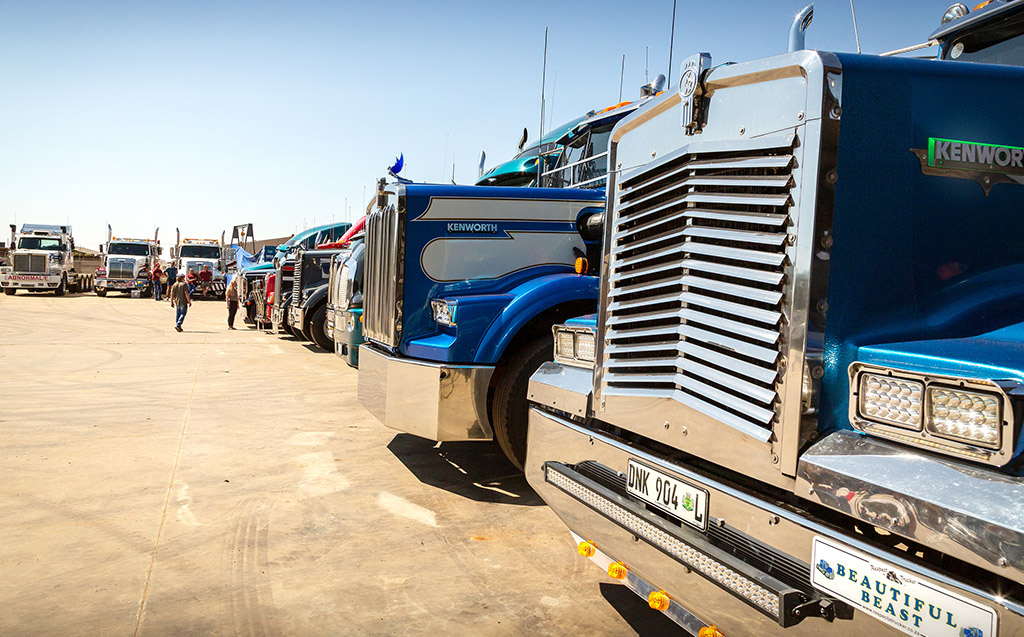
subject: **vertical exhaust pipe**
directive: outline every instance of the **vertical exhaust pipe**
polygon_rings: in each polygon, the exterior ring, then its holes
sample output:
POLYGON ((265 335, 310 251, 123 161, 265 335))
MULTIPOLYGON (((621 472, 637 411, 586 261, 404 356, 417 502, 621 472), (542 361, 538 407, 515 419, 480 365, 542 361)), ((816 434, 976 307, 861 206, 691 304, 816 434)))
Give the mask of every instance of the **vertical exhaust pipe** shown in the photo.
POLYGON ((813 2, 806 6, 795 16, 790 28, 788 52, 792 52, 805 49, 805 34, 811 23, 813 18, 813 2))
POLYGON ((112 228, 110 224, 108 224, 108 232, 107 241, 108 245, 109 243, 112 239, 112 228))

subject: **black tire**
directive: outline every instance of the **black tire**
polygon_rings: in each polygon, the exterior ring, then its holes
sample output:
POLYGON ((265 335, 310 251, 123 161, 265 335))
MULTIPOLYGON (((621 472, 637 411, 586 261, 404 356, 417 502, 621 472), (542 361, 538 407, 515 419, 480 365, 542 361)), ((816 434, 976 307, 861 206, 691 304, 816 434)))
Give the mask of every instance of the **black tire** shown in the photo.
POLYGON ((549 334, 530 342, 512 355, 504 366, 496 386, 491 412, 494 435, 500 447, 506 456, 518 469, 523 470, 525 466, 528 428, 528 411, 527 392, 529 379, 542 363, 553 360, 553 340, 549 334))
POLYGON ((105 297, 107 292, 105 288, 104 289, 94 288, 94 290, 97 296, 101 297, 105 297))
POLYGON ((12 287, 8 287, 3 289, 4 293, 9 296, 12 296, 16 294, 17 290, 17 289, 12 287))
POLYGON ((326 305, 322 304, 313 313, 309 323, 309 331, 313 341, 316 345, 325 351, 330 352, 334 352, 334 341, 326 334, 326 305))
POLYGON ((296 330, 295 330, 286 320, 282 322, 282 327, 286 333, 295 338, 299 340, 305 340, 305 339, 301 332, 296 330))
POLYGON ((66 277, 62 277, 61 281, 58 286, 54 291, 55 297, 61 297, 65 295, 67 291, 68 287, 66 277))

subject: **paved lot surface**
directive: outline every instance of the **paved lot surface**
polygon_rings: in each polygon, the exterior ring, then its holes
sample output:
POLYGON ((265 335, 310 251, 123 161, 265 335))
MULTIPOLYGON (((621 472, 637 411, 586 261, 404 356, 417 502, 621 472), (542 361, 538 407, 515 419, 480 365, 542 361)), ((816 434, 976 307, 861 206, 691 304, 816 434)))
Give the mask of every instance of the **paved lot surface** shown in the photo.
POLYGON ((195 303, 180 334, 172 330, 172 309, 150 299, 73 295, 61 298, 21 293, 0 301, 0 635, 173 635, 452 634, 456 635, 671 634, 675 627, 575 553, 567 531, 491 444, 433 444, 385 429, 355 401, 356 373, 335 357, 289 338, 268 335, 245 326, 234 332, 226 331, 224 306, 219 302, 195 303))

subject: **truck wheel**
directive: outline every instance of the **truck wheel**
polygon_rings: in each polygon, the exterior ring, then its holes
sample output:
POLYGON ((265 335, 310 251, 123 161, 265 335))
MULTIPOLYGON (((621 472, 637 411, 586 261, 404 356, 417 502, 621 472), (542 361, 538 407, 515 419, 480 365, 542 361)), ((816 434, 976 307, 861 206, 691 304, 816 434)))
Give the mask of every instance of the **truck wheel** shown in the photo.
POLYGON ((491 411, 494 434, 500 447, 506 456, 518 469, 523 470, 525 465, 528 424, 528 411, 527 392, 529 379, 542 363, 553 360, 553 340, 551 336, 544 336, 528 343, 521 349, 510 357, 497 383, 491 411))
POLYGON ((66 277, 62 277, 61 281, 57 288, 54 291, 55 296, 60 297, 65 295, 68 286, 67 282, 66 277))
POLYGON ((4 293, 9 296, 12 296, 16 294, 17 290, 17 289, 12 287, 8 287, 3 289, 4 293))
POLYGON ((106 289, 94 288, 96 295, 100 297, 105 297, 106 295, 106 289))
POLYGON ((309 330, 313 341, 317 346, 326 351, 333 352, 334 348, 334 341, 326 334, 326 305, 321 305, 313 314, 310 320, 310 326, 309 330))

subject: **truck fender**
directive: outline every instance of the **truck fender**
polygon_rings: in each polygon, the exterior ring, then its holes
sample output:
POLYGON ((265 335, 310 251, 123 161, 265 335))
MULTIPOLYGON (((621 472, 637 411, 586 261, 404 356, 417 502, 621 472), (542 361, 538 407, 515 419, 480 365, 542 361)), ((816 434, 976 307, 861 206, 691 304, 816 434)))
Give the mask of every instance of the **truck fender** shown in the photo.
POLYGON ((596 304, 599 294, 599 277, 570 274, 560 274, 541 277, 523 284, 510 292, 515 298, 491 323, 480 342, 476 357, 477 361, 484 364, 496 364, 504 354, 507 347, 521 330, 537 317, 547 311, 565 303, 590 301, 596 304))
POLYGON ((316 288, 305 300, 302 305, 303 309, 307 311, 312 311, 316 306, 325 301, 327 293, 327 285, 323 285, 316 288))

